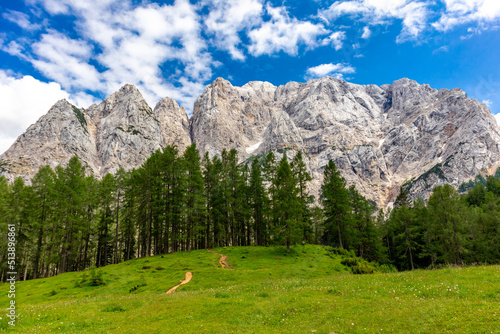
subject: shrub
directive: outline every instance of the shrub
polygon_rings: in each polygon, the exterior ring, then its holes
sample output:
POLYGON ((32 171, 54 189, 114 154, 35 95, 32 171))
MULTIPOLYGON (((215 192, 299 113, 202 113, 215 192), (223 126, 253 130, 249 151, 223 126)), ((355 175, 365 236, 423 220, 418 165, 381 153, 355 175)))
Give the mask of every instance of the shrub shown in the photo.
POLYGON ((99 270, 97 270, 94 268, 91 269, 90 277, 88 281, 88 285, 91 286, 101 286, 106 284, 103 279, 102 276, 102 272, 99 270))
POLYGON ((396 267, 394 265, 388 264, 385 264, 378 266, 378 270, 383 273, 387 273, 396 272, 398 271, 396 267))
POLYGON ((347 251, 346 249, 338 247, 326 247, 326 250, 332 254, 349 257, 353 257, 355 256, 353 251, 347 251))
POLYGON ((99 286, 106 285, 106 284, 102 276, 102 272, 94 267, 90 269, 90 276, 86 270, 81 276, 80 280, 75 283, 75 287, 80 288, 86 286, 99 286))
POLYGON ((124 312, 125 310, 122 306, 114 304, 112 304, 104 307, 102 311, 105 312, 124 312))
POLYGON ((376 265, 374 265, 360 258, 344 258, 341 263, 346 266, 350 267, 353 274, 371 274, 378 271, 376 265))
POLYGON ((359 259, 355 258, 346 258, 342 260, 341 263, 342 264, 346 266, 351 267, 358 265, 359 261, 359 259))
POLYGON ((147 286, 147 284, 145 283, 140 284, 136 285, 129 289, 129 293, 131 293, 139 289, 140 287, 147 286))

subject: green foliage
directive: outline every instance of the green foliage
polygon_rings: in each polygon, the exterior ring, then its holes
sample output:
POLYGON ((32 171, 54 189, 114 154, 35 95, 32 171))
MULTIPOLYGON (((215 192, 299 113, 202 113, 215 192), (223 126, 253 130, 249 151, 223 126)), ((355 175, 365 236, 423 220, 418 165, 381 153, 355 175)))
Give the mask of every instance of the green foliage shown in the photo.
POLYGON ((353 251, 351 249, 350 251, 343 248, 337 247, 325 247, 326 250, 333 254, 342 256, 347 257, 354 257, 355 255, 353 251))
POLYGON ((102 310, 102 312, 122 312, 126 311, 121 305, 115 304, 108 304, 110 305, 106 305, 102 310))
POLYGON ((414 184, 419 181, 423 181, 425 185, 425 186, 427 190, 430 186, 427 180, 430 175, 434 174, 435 175, 439 178, 446 181, 447 180, 442 169, 443 165, 448 167, 449 161, 450 161, 452 157, 450 157, 443 163, 439 163, 435 165, 431 168, 422 174, 416 179, 413 179, 404 183, 402 186, 402 188, 405 192, 409 193, 414 184))
POLYGON ((458 191, 462 193, 469 191, 469 190, 474 188, 476 186, 482 184, 480 185, 486 186, 486 181, 482 175, 478 174, 475 178, 474 180, 469 180, 468 182, 464 182, 459 186, 458 191))
POLYGON ((140 284, 134 285, 133 287, 129 289, 129 293, 131 293, 135 292, 142 287, 148 286, 147 285, 147 283, 142 283, 140 284))
POLYGON ((97 270, 94 266, 93 268, 91 268, 89 273, 86 271, 82 274, 79 280, 75 282, 75 287, 80 288, 87 286, 90 287, 95 287, 107 285, 103 278, 103 273, 101 270, 97 270))
POLYGON ((344 249, 344 242, 349 232, 349 224, 348 226, 350 206, 349 205, 349 195, 346 186, 345 180, 337 169, 335 164, 331 159, 325 167, 323 184, 321 188, 322 193, 321 198, 325 215, 325 232, 323 240, 326 244, 333 245, 337 245, 344 249))
POLYGON ((84 116, 80 109, 74 106, 72 106, 72 109, 81 125, 85 132, 88 133, 88 129, 87 128, 88 126, 84 116))
MULTIPOLYGON (((23 312, 16 323, 16 332, 25 333, 33 332, 92 333, 119 331, 124 333, 151 332, 165 333, 184 332, 238 332, 243 328, 254 333, 306 333, 314 330, 320 333, 341 332, 411 332, 495 332, 499 323, 498 314, 499 266, 478 266, 463 268, 448 268, 384 274, 360 275, 351 274, 351 270, 340 264, 341 257, 330 257, 323 246, 291 246, 291 253, 287 253, 285 246, 269 247, 227 247, 214 250, 227 256, 237 270, 224 270, 213 265, 220 257, 205 250, 181 252, 138 259, 110 265, 100 269, 109 280, 107 285, 94 288, 72 288, 72 281, 80 277, 80 273, 71 272, 51 278, 17 282, 16 304, 23 305, 23 312), (196 273, 192 281, 166 296, 165 291, 178 283, 185 275, 184 267, 196 273), (163 266, 165 271, 141 273, 136 272, 144 265, 163 266), (129 288, 142 283, 148 283, 131 294, 129 288), (329 321, 332 315, 332 305, 335 305, 335 321, 329 321), (51 290, 57 291, 57 295, 47 298, 51 290)), ((8 298, 0 298, 0 308, 8 308, 8 298)), ((1 284, 0 294, 5 296, 9 288, 7 284, 1 284)), ((2 317, 0 329, 8 332, 6 318, 2 317)))
POLYGON ((363 260, 359 258, 346 258, 342 260, 341 264, 345 265, 351 268, 353 274, 371 274, 377 271, 377 268, 369 263, 369 262, 363 260))
MULTIPOLYGON (((375 214, 375 205, 360 195, 353 186, 348 187, 332 160, 326 165, 319 206, 307 190, 311 178, 305 165, 303 152, 295 151, 290 163, 285 151, 279 162, 272 152, 253 161, 251 165, 240 164, 236 150, 223 150, 220 156, 211 157, 207 154, 201 159, 194 143, 182 153, 172 145, 157 151, 137 169, 127 172, 121 169, 98 180, 91 175, 86 176, 84 167, 77 156, 72 157, 66 166, 59 166, 54 170, 47 166, 41 168, 28 186, 20 177, 11 184, 4 177, 0 177, 0 233, 6 234, 8 223, 16 226, 17 253, 19 257, 16 268, 21 280, 38 278, 110 265, 139 258, 176 252, 225 246, 257 246, 284 245, 290 253, 296 244, 321 243, 343 249, 350 254, 368 261, 394 266, 400 270, 475 263, 498 263, 500 259, 500 179, 491 176, 486 180, 477 176, 478 184, 462 197, 449 186, 437 187, 426 205, 422 199, 411 202, 403 187, 392 212, 375 214)), ((72 283, 83 287, 102 284, 101 279, 88 277, 72 283)), ((0 263, 0 277, 7 278, 6 260, 0 263)), ((6 238, 0 240, 0 254, 7 254, 6 238)), ((148 273, 164 267, 150 266, 148 273)), ((435 168, 431 168, 427 174, 440 172, 435 168)), ((131 125, 126 131, 135 131, 131 125)), ((245 253, 240 259, 249 259, 245 253)))

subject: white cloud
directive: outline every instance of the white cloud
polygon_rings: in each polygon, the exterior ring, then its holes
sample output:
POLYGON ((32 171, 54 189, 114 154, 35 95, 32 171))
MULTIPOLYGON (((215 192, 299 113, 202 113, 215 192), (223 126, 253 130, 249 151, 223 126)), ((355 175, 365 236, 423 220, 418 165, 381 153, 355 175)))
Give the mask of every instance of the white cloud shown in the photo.
POLYGON ((243 0, 239 1, 223 0, 207 1, 210 11, 204 22, 207 28, 208 33, 214 35, 214 43, 219 49, 228 51, 233 59, 244 60, 245 56, 239 47, 241 44, 241 40, 239 36, 239 32, 244 29, 252 28, 261 24, 262 20, 263 5, 261 0, 243 0))
POLYGON ((322 40, 322 45, 332 45, 336 51, 340 50, 343 46, 343 42, 346 38, 346 33, 342 31, 338 31, 333 33, 327 38, 322 40))
POLYGON ((129 83, 138 86, 150 105, 154 105, 162 97, 169 96, 177 100, 188 110, 192 108, 194 100, 203 89, 205 82, 211 78, 214 62, 207 50, 207 42, 201 37, 202 25, 198 7, 187 0, 177 0, 171 5, 161 5, 145 3, 134 7, 129 0, 91 0, 87 1, 71 0, 39 0, 47 12, 56 15, 72 15, 76 17, 75 23, 79 38, 73 39, 51 30, 32 46, 33 56, 30 62, 47 77, 56 81, 71 92, 86 90, 98 93, 111 94, 124 84, 129 83), (164 75, 162 70, 165 66, 175 69, 164 75))
MULTIPOLYGON (((443 0, 445 4, 446 9, 437 22, 433 23, 433 26, 440 31, 446 31, 463 24, 474 22, 481 24, 487 24, 500 20, 500 1, 496 0, 443 0)), ((479 30, 487 29, 487 27, 483 26, 479 30)))
POLYGON ((53 82, 49 83, 42 82, 30 76, 25 76, 21 78, 17 78, 0 69, 0 153, 2 153, 10 147, 18 136, 22 134, 28 126, 36 122, 37 119, 47 112, 54 103, 61 99, 69 98, 69 94, 63 90, 59 84, 53 82))
POLYGON ((429 7, 432 2, 426 1, 394 0, 350 0, 348 1, 340 1, 334 2, 328 9, 319 11, 319 16, 327 22, 333 21, 342 16, 349 16, 360 17, 361 21, 371 25, 387 24, 393 20, 397 19, 402 21, 402 30, 396 41, 401 42, 417 38, 426 28, 430 11, 429 7))
MULTIPOLYGON (((80 104, 88 104, 95 99, 84 91, 104 95, 112 93, 125 83, 137 85, 150 105, 154 105, 161 97, 169 96, 175 99, 189 111, 198 95, 202 92, 207 81, 212 80, 212 70, 220 64, 212 56, 213 50, 226 52, 234 60, 244 61, 248 57, 273 56, 282 52, 295 57, 303 47, 308 50, 321 46, 328 46, 337 51, 350 44, 355 51, 363 45, 362 41, 373 37, 374 26, 399 22, 402 28, 396 42, 420 39, 433 20, 435 29, 443 31, 468 22, 479 22, 476 28, 470 28, 469 34, 480 33, 486 23, 500 17, 500 0, 443 0, 446 6, 440 13, 433 12, 436 4, 435 0, 342 0, 331 2, 314 17, 298 18, 291 15, 284 6, 273 6, 269 0, 205 0, 194 2, 187 0, 175 0, 171 5, 155 3, 151 1, 119 0, 24 0, 33 12, 44 10, 39 22, 31 22, 28 15, 14 11, 3 12, 3 17, 29 31, 41 26, 47 29, 34 40, 33 34, 7 40, 8 34, 0 34, 0 50, 29 62, 48 79, 56 81, 80 104), (336 25, 334 21, 341 17, 355 19, 363 28, 361 38, 347 43, 347 38, 353 27, 336 25), (57 20, 66 15, 75 25, 70 34, 50 29, 51 20, 57 20)), ((342 78, 349 73, 354 73, 354 68, 344 64, 324 64, 308 69, 307 76, 331 75, 342 78)), ((447 51, 443 47, 434 52, 447 51)), ((363 57, 360 52, 352 57, 363 57)))
POLYGON ((3 13, 3 17, 7 20, 16 24, 20 27, 24 29, 29 31, 36 30, 41 28, 41 25, 37 24, 32 24, 29 19, 29 16, 26 14, 21 12, 10 10, 6 11, 8 12, 3 13))
POLYGON ((494 103, 490 100, 483 100, 482 103, 485 104, 488 108, 492 108, 491 107, 493 104, 494 103))
POLYGON ((442 52, 446 53, 449 52, 449 46, 447 45, 443 45, 445 46, 442 46, 433 51, 433 55, 434 54, 442 52))
POLYGON ((367 39, 371 37, 371 31, 369 26, 365 26, 364 28, 363 26, 363 33, 361 37, 363 39, 367 39))
POLYGON ((299 45, 302 44, 310 48, 312 48, 318 45, 317 38, 330 32, 321 24, 316 24, 306 21, 301 21, 295 18, 291 18, 284 7, 272 7, 268 4, 265 9, 271 17, 270 21, 265 22, 259 27, 250 31, 248 35, 251 41, 249 48, 249 52, 254 56, 267 55, 271 55, 282 51, 290 55, 297 55, 299 45))
POLYGON ((348 64, 340 63, 335 64, 329 63, 327 64, 323 64, 313 67, 307 69, 306 73, 306 77, 311 78, 317 78, 327 76, 331 76, 340 79, 344 79, 344 74, 351 74, 355 73, 355 68, 348 64))
POLYGON ((494 116, 496 119, 498 125, 500 126, 500 113, 495 114, 494 116))
POLYGON ((84 89, 99 90, 103 87, 100 81, 100 76, 96 68, 88 63, 92 53, 92 46, 82 40, 77 40, 71 39, 56 31, 51 30, 48 34, 43 34, 40 41, 33 44, 32 48, 35 56, 31 61, 34 66, 47 77, 59 83, 66 89, 84 89))

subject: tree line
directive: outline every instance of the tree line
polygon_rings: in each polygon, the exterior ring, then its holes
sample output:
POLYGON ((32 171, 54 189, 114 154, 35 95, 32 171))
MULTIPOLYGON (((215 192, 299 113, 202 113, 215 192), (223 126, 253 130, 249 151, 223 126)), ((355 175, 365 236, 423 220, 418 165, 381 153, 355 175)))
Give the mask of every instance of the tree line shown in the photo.
MULTIPOLYGON (((155 152, 140 168, 127 172, 121 169, 98 180, 92 175, 87 176, 81 162, 75 155, 65 167, 59 166, 54 170, 47 166, 41 168, 28 186, 18 177, 11 185, 4 177, 0 177, 0 233, 6 236, 8 224, 16 224, 16 263, 21 279, 31 279, 113 264, 139 257, 222 246, 255 246, 284 245, 289 250, 291 245, 309 243, 324 244, 345 249, 366 260, 393 265, 400 269, 424 268, 441 264, 492 263, 500 260, 500 179, 489 177, 486 186, 478 185, 465 196, 460 196, 451 186, 437 187, 426 205, 422 200, 411 202, 403 191, 399 196, 394 209, 386 213, 377 210, 375 206, 358 193, 354 186, 348 187, 332 160, 325 167, 320 199, 316 202, 306 189, 311 178, 300 151, 289 160, 285 151, 278 161, 272 151, 247 163, 239 164, 237 150, 224 150, 219 157, 201 156, 194 143, 181 154, 175 146, 168 146, 155 152)), ((0 280, 5 281, 7 271, 7 239, 1 238, 0 280)))

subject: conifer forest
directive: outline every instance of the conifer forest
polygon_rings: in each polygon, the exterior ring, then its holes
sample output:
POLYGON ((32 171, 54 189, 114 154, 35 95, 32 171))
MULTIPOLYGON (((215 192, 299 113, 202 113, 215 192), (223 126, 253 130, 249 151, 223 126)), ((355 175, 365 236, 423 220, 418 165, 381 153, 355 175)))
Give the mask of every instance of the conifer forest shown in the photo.
MULTIPOLYGON (((468 184, 469 193, 460 193, 449 185, 436 187, 427 202, 420 198, 413 200, 403 188, 392 209, 383 211, 359 194, 353 186, 348 187, 332 160, 325 166, 320 198, 314 198, 307 191, 311 179, 303 159, 303 153, 293 151, 293 158, 287 157, 287 149, 279 161, 272 152, 252 159, 246 163, 238 163, 237 150, 223 151, 220 157, 201 156, 194 143, 181 154, 174 145, 157 151, 139 168, 128 172, 121 169, 114 174, 108 174, 100 180, 87 173, 76 155, 65 167, 59 166, 54 170, 47 166, 40 169, 29 185, 18 177, 12 184, 0 176, 0 227, 7 236, 7 224, 16 224, 17 256, 17 270, 22 280, 53 276, 62 273, 113 264, 139 257, 222 246, 258 246, 308 244, 323 244, 344 249, 356 256, 401 270, 453 265, 500 262, 500 178, 493 176, 468 184)), ((1 280, 6 281, 8 244, 4 237, 0 245, 1 280)))

